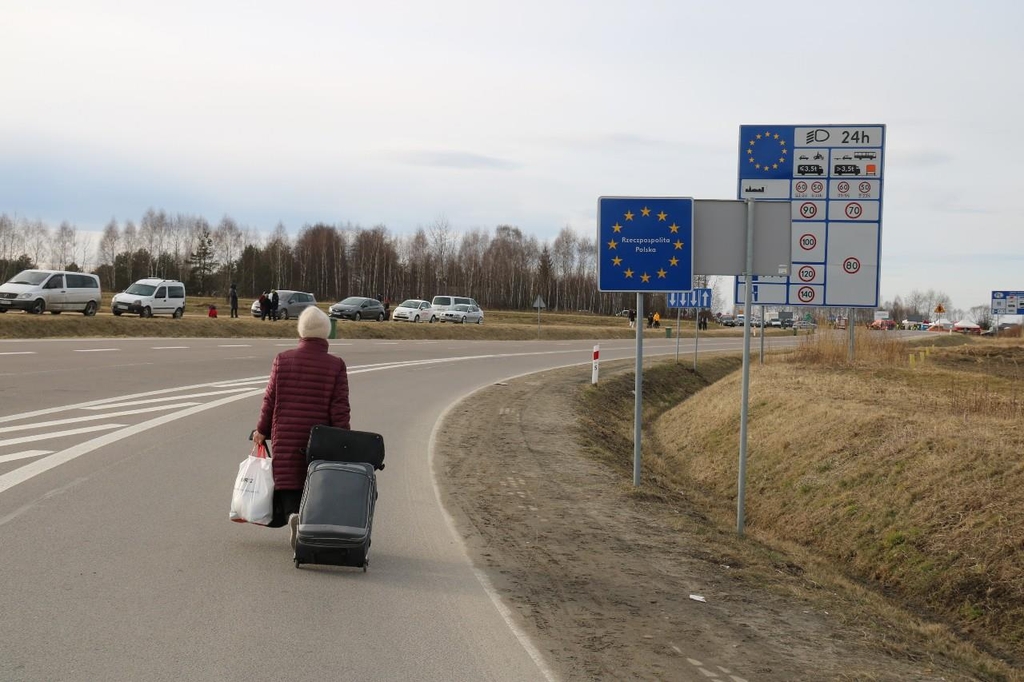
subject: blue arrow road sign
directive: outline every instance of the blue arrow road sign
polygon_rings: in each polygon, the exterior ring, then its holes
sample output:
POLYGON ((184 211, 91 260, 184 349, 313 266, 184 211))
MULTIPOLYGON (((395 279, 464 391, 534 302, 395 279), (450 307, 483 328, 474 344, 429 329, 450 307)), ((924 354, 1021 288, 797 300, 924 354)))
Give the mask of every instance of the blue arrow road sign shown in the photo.
POLYGON ((598 282, 600 292, 668 292, 691 289, 693 268, 693 199, 660 197, 600 197, 598 207, 598 282))
POLYGON ((667 308, 710 308, 712 301, 712 290, 709 288, 699 288, 686 291, 670 292, 667 296, 667 308))

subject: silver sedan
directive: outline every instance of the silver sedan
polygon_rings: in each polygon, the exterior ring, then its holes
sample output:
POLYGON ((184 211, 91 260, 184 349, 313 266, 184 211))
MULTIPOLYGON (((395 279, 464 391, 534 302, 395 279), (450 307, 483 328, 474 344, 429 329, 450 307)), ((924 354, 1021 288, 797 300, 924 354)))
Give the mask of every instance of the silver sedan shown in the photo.
POLYGON ((474 305, 459 304, 454 306, 450 309, 443 312, 441 318, 441 322, 449 322, 463 324, 470 322, 478 324, 482 324, 484 315, 482 310, 478 306, 474 305))

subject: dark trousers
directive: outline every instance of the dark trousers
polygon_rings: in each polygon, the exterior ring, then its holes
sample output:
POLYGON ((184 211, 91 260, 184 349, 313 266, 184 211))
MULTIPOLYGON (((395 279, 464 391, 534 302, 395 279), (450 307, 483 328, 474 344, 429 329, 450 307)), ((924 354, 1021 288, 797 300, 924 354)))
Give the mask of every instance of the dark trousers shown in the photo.
POLYGON ((294 513, 298 513, 301 501, 302 494, 303 490, 275 490, 273 502, 273 518, 267 527, 278 528, 287 525, 289 516, 294 513))
POLYGON ((236 303, 231 304, 230 317, 235 318, 239 317, 238 316, 238 307, 236 303))

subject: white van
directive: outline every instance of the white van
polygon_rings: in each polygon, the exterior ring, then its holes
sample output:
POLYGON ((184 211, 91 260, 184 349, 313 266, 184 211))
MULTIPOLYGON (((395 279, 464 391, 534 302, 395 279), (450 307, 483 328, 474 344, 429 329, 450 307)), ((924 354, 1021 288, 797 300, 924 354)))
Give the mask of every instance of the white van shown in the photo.
POLYGON ((453 306, 462 304, 467 305, 478 306, 477 302, 472 298, 460 296, 442 295, 432 297, 431 305, 434 311, 442 322, 444 322, 444 312, 451 309, 453 306))
POLYGON ((176 318, 182 317, 185 307, 185 288, 183 282, 156 278, 145 278, 137 281, 121 293, 115 295, 112 300, 111 311, 116 316, 126 313, 137 314, 141 317, 151 317, 158 314, 166 314, 176 318))
POLYGON ((65 311, 81 312, 86 316, 92 316, 97 312, 101 298, 100 282, 97 276, 85 273, 48 270, 23 270, 0 287, 0 314, 10 309, 20 309, 36 315, 48 310, 55 315, 65 311))

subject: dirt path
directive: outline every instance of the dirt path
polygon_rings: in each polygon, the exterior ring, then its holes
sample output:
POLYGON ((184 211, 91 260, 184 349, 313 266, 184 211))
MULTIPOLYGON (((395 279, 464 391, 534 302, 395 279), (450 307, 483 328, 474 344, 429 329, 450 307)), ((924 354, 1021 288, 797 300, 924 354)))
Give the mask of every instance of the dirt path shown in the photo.
POLYGON ((769 584, 739 564, 735 533, 713 528, 697 511, 658 496, 639 494, 616 471, 581 452, 575 436, 575 392, 591 378, 589 366, 527 377, 487 388, 451 411, 448 420, 475 426, 471 429, 446 429, 437 443, 436 465, 445 505, 452 514, 477 566, 487 571, 501 595, 551 665, 565 679, 721 680, 730 682, 776 680, 974 680, 924 656, 894 655, 886 644, 885 630, 856 616, 856 598, 821 589, 820 598, 802 599, 803 590, 813 590, 797 569, 780 562, 769 584))

